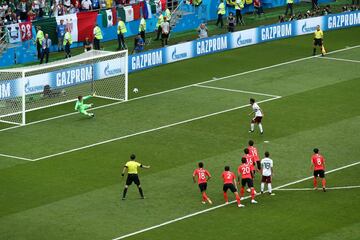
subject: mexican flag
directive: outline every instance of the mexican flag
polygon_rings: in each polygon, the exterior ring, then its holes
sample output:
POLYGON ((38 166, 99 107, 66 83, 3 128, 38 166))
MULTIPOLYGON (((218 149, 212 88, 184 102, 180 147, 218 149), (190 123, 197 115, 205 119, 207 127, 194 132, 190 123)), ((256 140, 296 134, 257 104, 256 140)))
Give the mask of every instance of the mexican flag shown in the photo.
POLYGON ((104 27, 108 27, 115 26, 117 23, 117 17, 116 8, 111 8, 113 9, 108 9, 102 13, 103 19, 103 25, 104 27))
POLYGON ((123 19, 125 22, 129 22, 134 20, 134 12, 132 6, 125 6, 123 9, 123 13, 124 17, 123 19))

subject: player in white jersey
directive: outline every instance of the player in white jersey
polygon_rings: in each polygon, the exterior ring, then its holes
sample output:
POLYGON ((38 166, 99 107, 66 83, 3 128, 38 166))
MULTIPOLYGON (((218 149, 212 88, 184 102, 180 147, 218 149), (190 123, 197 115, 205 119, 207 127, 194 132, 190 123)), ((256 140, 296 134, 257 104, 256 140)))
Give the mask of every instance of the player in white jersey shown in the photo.
POLYGON ((261 188, 261 193, 265 192, 264 191, 265 183, 269 184, 268 185, 268 191, 270 195, 274 195, 276 194, 272 193, 272 187, 271 182, 273 174, 273 160, 269 158, 270 154, 269 152, 265 152, 265 158, 261 160, 261 169, 262 173, 261 188))
POLYGON ((250 98, 250 104, 252 108, 252 112, 249 115, 249 116, 253 114, 254 114, 254 118, 251 121, 251 127, 249 131, 249 132, 253 132, 254 130, 255 123, 258 124, 259 128, 261 134, 263 134, 263 129, 261 121, 262 121, 263 116, 263 112, 262 110, 257 103, 256 103, 254 98, 250 98))

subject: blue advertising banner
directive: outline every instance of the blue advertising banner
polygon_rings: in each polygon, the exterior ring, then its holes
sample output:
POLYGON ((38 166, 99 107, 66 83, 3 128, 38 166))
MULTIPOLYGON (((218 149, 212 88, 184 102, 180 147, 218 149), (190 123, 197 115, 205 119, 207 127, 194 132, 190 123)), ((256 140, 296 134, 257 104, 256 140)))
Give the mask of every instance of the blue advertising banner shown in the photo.
POLYGON ((295 30, 295 22, 293 21, 291 22, 286 22, 278 24, 270 25, 266 26, 262 26, 258 28, 259 42, 263 42, 267 41, 280 39, 290 37, 296 34, 295 33, 294 28, 295 30))
POLYGON ((158 49, 132 55, 129 56, 128 60, 129 72, 141 70, 152 67, 160 65, 166 63, 164 57, 165 54, 163 54, 164 50, 164 48, 160 48, 162 49, 158 49))
POLYGON ((352 12, 347 12, 339 14, 333 15, 328 15, 326 16, 327 22, 327 28, 324 30, 332 30, 342 28, 350 27, 360 25, 360 11, 356 11, 352 12))
POLYGON ((223 34, 225 35, 220 35, 212 37, 201 39, 195 40, 194 43, 194 56, 199 56, 208 54, 216 52, 223 51, 228 49, 230 45, 230 34, 223 34))

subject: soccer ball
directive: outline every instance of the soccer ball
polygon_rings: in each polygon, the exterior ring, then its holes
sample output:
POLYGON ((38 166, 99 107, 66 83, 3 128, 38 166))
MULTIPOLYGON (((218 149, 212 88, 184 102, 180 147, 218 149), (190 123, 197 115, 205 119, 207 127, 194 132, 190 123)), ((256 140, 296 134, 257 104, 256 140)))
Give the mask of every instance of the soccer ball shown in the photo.
POLYGON ((138 88, 134 88, 133 91, 134 93, 138 93, 139 92, 138 88))

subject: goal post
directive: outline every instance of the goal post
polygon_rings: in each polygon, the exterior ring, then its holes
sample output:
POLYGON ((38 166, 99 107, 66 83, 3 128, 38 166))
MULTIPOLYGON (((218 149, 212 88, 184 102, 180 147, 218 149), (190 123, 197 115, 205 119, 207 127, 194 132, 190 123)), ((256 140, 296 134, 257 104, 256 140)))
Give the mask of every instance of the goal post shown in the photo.
POLYGON ((57 61, 47 64, 33 66, 29 67, 0 70, 0 122, 12 124, 25 125, 28 121, 26 120, 28 112, 51 107, 75 101, 79 95, 84 96, 96 93, 96 97, 106 99, 113 101, 128 101, 128 50, 116 52, 112 52, 93 50, 73 57, 68 59, 57 61))

